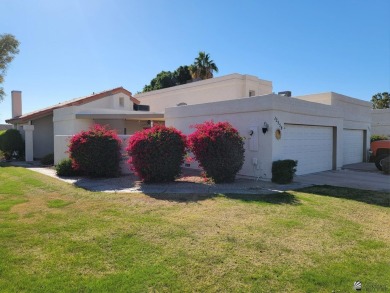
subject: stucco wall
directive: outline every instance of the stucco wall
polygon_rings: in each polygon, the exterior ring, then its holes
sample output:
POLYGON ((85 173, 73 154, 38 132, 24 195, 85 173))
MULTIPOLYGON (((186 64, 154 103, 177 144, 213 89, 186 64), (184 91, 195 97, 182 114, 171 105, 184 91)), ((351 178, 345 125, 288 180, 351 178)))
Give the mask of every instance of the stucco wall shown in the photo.
MULTIPOLYGON (((72 136, 73 135, 56 135, 54 138, 55 148, 54 159, 54 163, 57 164, 62 160, 68 158, 69 154, 67 153, 68 149, 69 142, 72 136)), ((119 137, 122 141, 121 149, 122 159, 120 165, 122 174, 128 174, 132 173, 127 162, 129 158, 127 154, 126 149, 128 145, 128 141, 131 136, 132 135, 119 135, 119 137)))
POLYGON ((93 123, 93 119, 75 119, 75 115, 79 106, 72 106, 70 107, 62 108, 54 110, 53 125, 54 123, 54 135, 72 135, 82 130, 87 130, 93 123))
POLYGON ((33 139, 33 154, 34 158, 41 158, 46 155, 54 153, 54 139, 53 124, 52 119, 53 121, 53 116, 52 115, 32 121, 33 126, 34 124, 33 139))
MULTIPOLYGON (((293 98, 327 105, 331 105, 339 109, 341 109, 343 118, 343 129, 348 130, 361 130, 366 132, 367 134, 365 138, 365 145, 368 146, 369 144, 369 140, 372 129, 371 124, 371 103, 369 102, 360 100, 355 98, 332 92, 326 92, 328 93, 310 94, 312 95, 298 96, 293 98)), ((344 139, 343 132, 338 131, 337 141, 342 145, 344 139)))
POLYGON ((386 135, 390 137, 390 109, 373 109, 371 112, 372 121, 371 126, 371 134, 373 134, 386 135))
POLYGON ((130 97, 123 93, 116 93, 118 94, 111 95, 92 102, 80 105, 78 109, 100 108, 105 109, 107 108, 112 109, 125 109, 129 110, 133 108, 133 104, 130 100, 130 97), (120 98, 123 98, 123 103, 124 101, 123 108, 120 104, 120 98))
POLYGON ((259 79, 255 76, 236 74, 232 74, 224 76, 190 83, 183 85, 168 88, 135 95, 134 97, 138 99, 143 104, 150 105, 150 110, 156 112, 163 112, 166 108, 175 106, 180 103, 185 103, 189 105, 211 102, 227 100, 237 99, 249 96, 249 90, 253 90, 256 95, 263 95, 272 93, 272 82, 259 79))
MULTIPOLYGON (((166 125, 175 127, 181 130, 186 134, 192 133, 193 131, 190 126, 207 120, 222 121, 229 121, 245 138, 245 163, 239 175, 269 179, 272 177, 271 170, 273 160, 278 160, 283 146, 283 139, 277 141, 274 135, 275 130, 279 128, 283 128, 285 124, 313 125, 335 127, 337 130, 337 141, 341 141, 343 125, 343 113, 342 109, 334 107, 271 94, 264 96, 248 98, 243 100, 233 100, 196 105, 167 108, 165 116, 166 118, 166 125), (261 133, 265 121, 269 126, 269 131, 265 134, 261 133), (248 134, 251 129, 256 131, 252 137, 248 134), (257 166, 253 166, 253 160, 257 160, 257 166), (254 146, 250 147, 252 142, 254 146)), ((336 159, 336 167, 340 168, 343 164, 342 157, 343 151, 341 144, 337 144, 336 149, 337 154, 336 159)))
POLYGON ((130 135, 137 131, 139 131, 149 127, 147 121, 129 120, 119 120, 99 119, 95 119, 94 118, 93 123, 104 125, 108 125, 111 129, 116 129, 118 134, 123 135, 130 135), (126 134, 125 132, 126 129, 126 134))
MULTIPOLYGON (((91 119, 76 119, 76 113, 81 110, 86 109, 92 109, 96 108, 103 109, 117 109, 132 110, 133 104, 130 100, 130 97, 122 93, 120 93, 110 96, 88 103, 78 106, 74 106, 62 108, 54 110, 54 116, 53 120, 54 124, 54 135, 62 135, 73 134, 83 130, 87 130, 95 122, 91 119), (120 104, 120 98, 123 98, 123 108, 120 104)), ((118 130, 123 131, 125 125, 121 121, 118 130)))

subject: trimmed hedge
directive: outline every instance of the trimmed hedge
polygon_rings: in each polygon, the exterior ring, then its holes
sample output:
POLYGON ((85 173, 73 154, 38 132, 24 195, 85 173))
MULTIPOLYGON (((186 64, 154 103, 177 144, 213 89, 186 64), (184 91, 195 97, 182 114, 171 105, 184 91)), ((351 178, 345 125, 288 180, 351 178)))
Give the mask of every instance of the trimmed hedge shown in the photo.
POLYGON ((21 160, 24 156, 24 147, 25 149, 24 141, 19 131, 15 129, 8 129, 0 134, 0 149, 3 153, 6 159, 11 159, 14 151, 18 152, 17 158, 21 160))
POLYGON ((228 182, 233 182, 238 171, 242 168, 244 161, 244 143, 243 139, 235 128, 227 122, 221 122, 215 123, 212 121, 207 121, 202 124, 195 125, 196 131, 188 136, 190 150, 194 153, 196 159, 205 172, 206 177, 211 178, 215 183, 228 182))
POLYGON ((72 160, 69 158, 61 160, 55 167, 57 176, 62 176, 69 177, 76 176, 80 175, 80 172, 76 170, 75 171, 73 167, 72 160))
POLYGON ((157 125, 152 128, 137 132, 131 136, 127 149, 126 149, 131 159, 128 162, 137 175, 145 182, 166 182, 173 181, 181 174, 181 165, 183 164, 187 146, 186 137, 179 131, 172 127, 166 127, 161 125, 157 125))
POLYGON ((70 157, 72 161, 74 169, 82 172, 86 175, 92 177, 116 177, 120 175, 121 145, 121 141, 114 130, 111 130, 104 126, 95 123, 88 131, 82 131, 71 138, 69 149, 70 157))
POLYGON ((290 160, 277 160, 279 161, 274 161, 272 164, 272 182, 274 182, 280 184, 285 184, 289 183, 293 181, 294 174, 295 174, 298 161, 290 160))

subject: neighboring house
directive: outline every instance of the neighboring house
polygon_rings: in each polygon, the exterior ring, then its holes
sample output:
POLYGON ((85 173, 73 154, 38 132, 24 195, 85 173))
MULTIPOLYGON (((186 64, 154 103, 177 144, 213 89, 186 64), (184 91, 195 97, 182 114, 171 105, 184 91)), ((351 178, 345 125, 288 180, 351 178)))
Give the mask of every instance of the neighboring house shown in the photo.
POLYGON ((0 131, 5 130, 11 129, 14 127, 12 125, 8 124, 0 124, 0 131))
POLYGON ((237 74, 232 74, 224 76, 218 77, 205 80, 188 83, 186 84, 149 92, 137 94, 134 97, 138 99, 143 104, 150 105, 150 111, 164 112, 166 108, 176 106, 199 104, 213 102, 239 99, 241 98, 253 96, 258 96, 272 93, 272 82, 270 81, 262 80, 254 76, 237 74))
MULTIPOLYGON (((138 130, 149 127, 152 121, 164 122, 168 126, 173 126, 189 135, 193 130, 190 126, 211 119, 215 121, 229 121, 245 138, 245 163, 239 175, 261 178, 271 178, 272 161, 283 159, 291 159, 298 160, 298 175, 341 168, 343 165, 365 161, 371 132, 371 103, 334 93, 326 93, 295 97, 272 94, 272 82, 248 75, 233 74, 224 76, 150 92, 138 94, 132 97, 131 93, 122 88, 118 88, 60 104, 28 114, 15 116, 7 122, 23 128, 29 133, 33 127, 34 157, 42 156, 50 152, 55 152, 55 163, 66 156, 67 142, 70 136, 89 127, 94 123, 107 124, 116 129, 119 134, 131 134, 138 130)), ((197 168, 197 164, 192 164, 190 168, 197 168)))
POLYGON ((390 137, 390 109, 373 109, 371 114, 372 120, 372 125, 371 132, 372 134, 383 135, 390 137))

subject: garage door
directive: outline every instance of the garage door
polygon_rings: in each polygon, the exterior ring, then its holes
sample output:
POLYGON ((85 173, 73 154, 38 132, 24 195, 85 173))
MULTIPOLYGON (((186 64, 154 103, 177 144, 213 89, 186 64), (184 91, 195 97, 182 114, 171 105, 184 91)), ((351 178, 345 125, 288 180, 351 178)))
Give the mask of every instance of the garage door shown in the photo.
POLYGON ((322 171, 331 170, 333 166, 333 128, 331 127, 310 126, 302 125, 293 125, 285 124, 285 129, 282 130, 282 136, 279 141, 282 145, 280 159, 289 159, 298 160, 297 175, 313 173, 322 171))
POLYGON ((356 130, 344 129, 343 134, 343 163, 344 165, 349 164, 358 163, 363 161, 363 131, 361 130, 356 130))

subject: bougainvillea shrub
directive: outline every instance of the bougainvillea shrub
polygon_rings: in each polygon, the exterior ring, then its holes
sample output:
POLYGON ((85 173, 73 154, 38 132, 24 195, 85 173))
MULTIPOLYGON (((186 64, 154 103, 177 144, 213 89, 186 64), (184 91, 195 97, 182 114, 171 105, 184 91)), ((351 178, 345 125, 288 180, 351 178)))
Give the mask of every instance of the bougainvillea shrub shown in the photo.
POLYGON ((97 124, 95 124, 87 131, 82 131, 71 138, 69 149, 70 158, 72 159, 74 169, 80 171, 86 175, 92 177, 115 177, 120 175, 121 145, 121 141, 116 132, 113 130, 108 129, 108 127, 97 124))
POLYGON ((204 171, 206 176, 212 179, 217 183, 226 182, 233 182, 238 171, 241 169, 244 162, 244 144, 243 139, 235 128, 227 122, 221 122, 215 123, 212 121, 207 121, 202 124, 198 124, 193 126, 196 130, 195 132, 188 136, 189 146, 195 157, 204 171))
POLYGON ((129 162, 134 172, 145 182, 164 182, 173 181, 181 174, 181 165, 183 164, 187 146, 186 137, 179 131, 172 127, 166 127, 161 125, 157 125, 152 128, 137 132, 130 137, 127 149, 130 158, 129 162))

